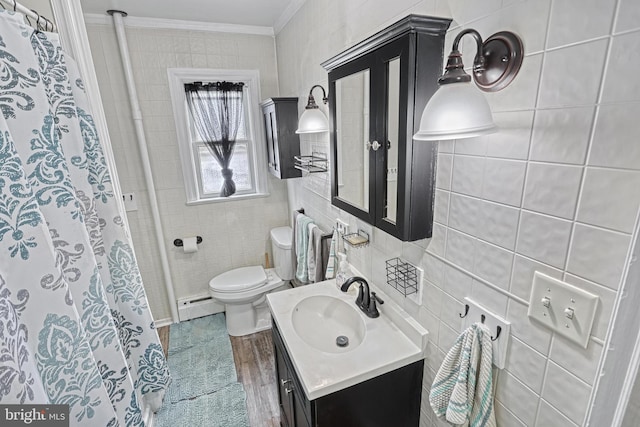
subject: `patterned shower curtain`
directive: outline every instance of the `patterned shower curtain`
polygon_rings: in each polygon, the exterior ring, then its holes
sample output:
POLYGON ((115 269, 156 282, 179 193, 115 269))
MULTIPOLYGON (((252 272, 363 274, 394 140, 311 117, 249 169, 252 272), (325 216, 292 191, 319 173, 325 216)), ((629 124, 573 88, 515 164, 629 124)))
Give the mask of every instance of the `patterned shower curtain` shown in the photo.
POLYGON ((170 379, 167 365, 152 318, 129 236, 114 196, 112 180, 89 109, 88 101, 75 62, 62 51, 56 34, 37 31, 24 24, 23 15, 8 11, 0 11, 0 203, 0 404, 69 404, 71 425, 94 426, 143 426, 143 408, 158 410, 170 379))

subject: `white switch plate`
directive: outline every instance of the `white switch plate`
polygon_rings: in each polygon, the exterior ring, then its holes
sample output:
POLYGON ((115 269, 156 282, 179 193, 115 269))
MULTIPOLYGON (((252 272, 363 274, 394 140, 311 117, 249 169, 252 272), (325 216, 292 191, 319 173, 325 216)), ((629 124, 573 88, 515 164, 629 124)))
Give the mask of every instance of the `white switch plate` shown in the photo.
POLYGON ((137 211, 138 208, 136 198, 134 193, 124 193, 123 195, 123 199, 126 212, 127 211, 137 211))
POLYGON ((510 322, 494 314, 466 296, 465 298, 465 304, 469 305, 469 310, 467 314, 464 318, 464 325, 466 329, 474 323, 482 321, 482 315, 484 315, 484 324, 491 330, 492 338, 498 338, 492 342, 493 365, 502 370, 505 366, 510 335, 510 322), (501 329, 499 336, 496 335, 499 326, 501 329))
POLYGON ((581 345, 586 349, 591 332, 599 297, 596 295, 569 284, 536 271, 534 275, 533 284, 529 303, 528 316, 534 319, 563 336, 581 345), (568 308, 574 311, 571 319, 564 313, 568 308), (543 303, 543 298, 549 298, 548 308, 543 303))

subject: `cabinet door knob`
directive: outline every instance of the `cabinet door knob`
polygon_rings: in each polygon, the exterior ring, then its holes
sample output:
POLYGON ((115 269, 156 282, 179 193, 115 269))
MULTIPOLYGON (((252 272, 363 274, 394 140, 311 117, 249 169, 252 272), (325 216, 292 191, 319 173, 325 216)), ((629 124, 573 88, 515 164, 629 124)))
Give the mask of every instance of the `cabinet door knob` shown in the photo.
POLYGON ((366 149, 372 149, 375 151, 377 151, 381 146, 381 144, 377 141, 375 141, 371 142, 367 141, 366 144, 366 149))
POLYGON ((286 380, 282 379, 281 378, 280 382, 283 387, 287 384, 291 382, 291 380, 289 379, 286 380))

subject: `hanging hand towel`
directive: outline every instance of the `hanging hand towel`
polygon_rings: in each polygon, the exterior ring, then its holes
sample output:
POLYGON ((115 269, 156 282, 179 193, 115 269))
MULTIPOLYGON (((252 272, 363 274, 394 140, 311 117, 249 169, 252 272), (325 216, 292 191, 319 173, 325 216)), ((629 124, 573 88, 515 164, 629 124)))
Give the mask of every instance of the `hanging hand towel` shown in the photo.
POLYGON ((297 259, 296 278, 300 283, 305 284, 308 282, 307 250, 309 242, 309 224, 313 222, 311 218, 303 214, 298 214, 296 218, 295 239, 295 247, 297 259))
POLYGON ((493 405, 492 374, 492 350, 491 333, 486 325, 475 323, 462 333, 446 356, 436 375, 429 397, 432 409, 438 417, 445 416, 446 421, 455 424, 464 424, 468 422, 470 427, 496 427, 495 415, 493 405))
POLYGON ((338 231, 334 230, 331 240, 328 259, 327 266, 325 273, 325 279, 330 279, 334 278, 337 270, 338 264, 337 252, 338 238, 338 231))
MULTIPOLYGON (((313 223, 308 224, 308 236, 309 240, 307 250, 307 261, 308 281, 312 283, 315 282, 316 263, 315 259, 316 255, 316 231, 321 234, 319 227, 313 223)), ((320 249, 318 244, 317 249, 320 249)))

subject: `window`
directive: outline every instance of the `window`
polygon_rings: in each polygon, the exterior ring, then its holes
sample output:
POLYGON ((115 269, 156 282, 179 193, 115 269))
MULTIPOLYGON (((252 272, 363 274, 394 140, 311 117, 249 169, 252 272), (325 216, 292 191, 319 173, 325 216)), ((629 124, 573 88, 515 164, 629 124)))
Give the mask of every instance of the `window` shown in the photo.
POLYGON ((207 202, 234 200, 267 195, 266 158, 258 105, 259 97, 259 76, 256 70, 213 70, 191 69, 169 69, 168 73, 182 165, 188 204, 207 202), (229 197, 219 196, 223 181, 220 164, 210 152, 196 128, 187 107, 184 83, 227 81, 244 83, 243 92, 243 115, 236 139, 233 156, 229 167, 233 170, 233 177, 236 187, 236 193, 229 197))

